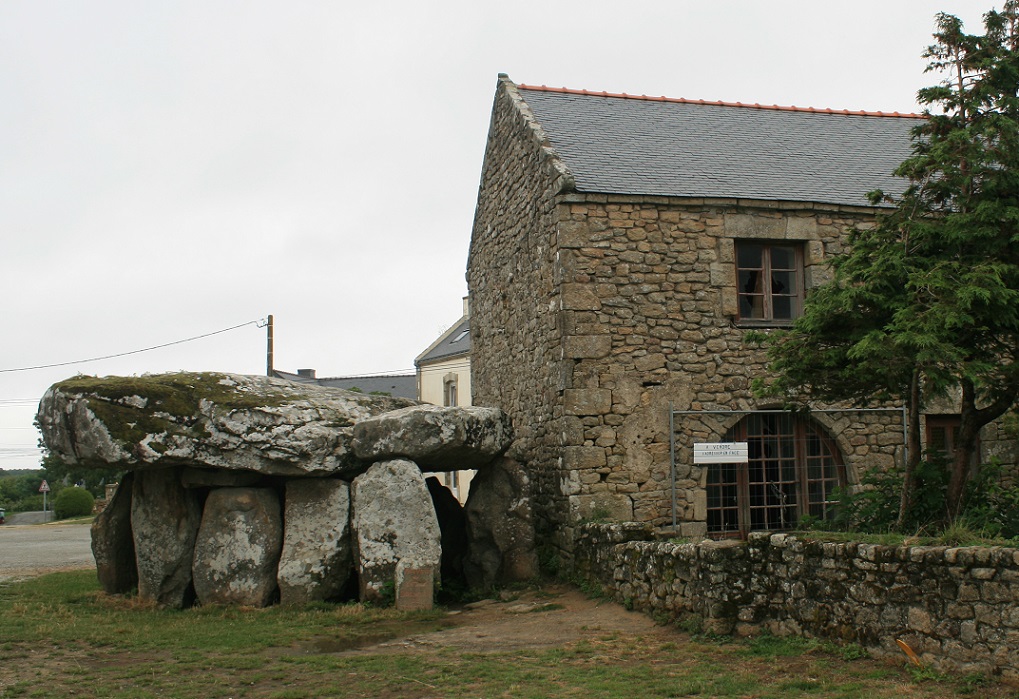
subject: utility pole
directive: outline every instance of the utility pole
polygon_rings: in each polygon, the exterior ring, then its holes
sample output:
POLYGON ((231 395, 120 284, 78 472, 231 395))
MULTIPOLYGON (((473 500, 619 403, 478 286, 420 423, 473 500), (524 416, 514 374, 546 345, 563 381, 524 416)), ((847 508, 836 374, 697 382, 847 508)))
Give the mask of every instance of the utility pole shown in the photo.
POLYGON ((267 376, 271 377, 273 374, 273 359, 274 349, 273 326, 273 315, 269 314, 267 322, 267 376))

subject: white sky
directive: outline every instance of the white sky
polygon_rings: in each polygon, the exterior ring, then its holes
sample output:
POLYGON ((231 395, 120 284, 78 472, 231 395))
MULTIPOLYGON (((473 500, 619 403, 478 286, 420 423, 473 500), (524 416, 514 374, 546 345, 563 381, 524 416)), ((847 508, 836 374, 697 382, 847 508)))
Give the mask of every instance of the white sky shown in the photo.
POLYGON ((888 111, 916 111, 915 92, 934 81, 921 60, 939 10, 958 15, 975 34, 994 0, 858 0, 850 2, 731 0, 453 2, 314 0, 292 2, 3 0, 0 14, 0 469, 37 466, 34 406, 50 384, 76 374, 121 375, 184 370, 265 373, 265 331, 251 325, 203 340, 120 359, 35 371, 8 370, 124 352, 199 335, 274 315, 276 368, 316 368, 320 377, 412 370, 414 357, 460 316, 468 246, 493 95, 499 71, 520 83, 687 98, 888 111))

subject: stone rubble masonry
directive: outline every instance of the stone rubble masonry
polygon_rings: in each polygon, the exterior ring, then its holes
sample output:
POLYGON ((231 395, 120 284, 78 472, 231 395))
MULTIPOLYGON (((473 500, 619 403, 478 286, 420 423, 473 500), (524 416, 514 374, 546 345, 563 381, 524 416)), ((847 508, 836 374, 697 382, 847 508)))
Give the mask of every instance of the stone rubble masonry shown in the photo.
MULTIPOLYGON (((572 180, 510 80, 501 78, 495 99, 468 264, 473 339, 472 380, 474 405, 498 406, 511 415, 517 436, 507 455, 529 468, 539 537, 557 543, 567 554, 579 520, 604 518, 668 525, 672 516, 669 425, 669 407, 684 411, 745 410, 782 407, 754 399, 750 381, 766 373, 766 357, 762 348, 748 344, 737 316, 736 240, 788 241, 803 245, 805 287, 809 290, 830 279, 829 261, 842 252, 848 230, 873 226, 873 209, 803 203, 576 193, 572 180)), ((885 469, 902 460, 902 414, 847 412, 813 415, 842 451, 850 486, 868 469, 885 469)), ((719 441, 742 415, 683 417, 677 425, 677 515, 686 535, 701 535, 706 531, 705 469, 691 464, 694 441, 719 441)), ((1014 443, 996 443, 989 429, 981 437, 986 453, 995 453, 1007 464, 1014 460, 1014 443)))
POLYGON ((1019 678, 1019 550, 999 547, 964 547, 894 546, 813 541, 784 534, 752 533, 747 543, 733 540, 680 543, 656 541, 648 525, 583 525, 574 552, 577 572, 604 587, 616 600, 641 611, 699 623, 705 632, 746 635, 762 632, 822 638, 864 646, 874 656, 903 658, 895 639, 903 639, 926 664, 941 670, 998 675, 1013 683, 1019 678))
POLYGON ((562 358, 559 279, 554 277, 557 253, 556 230, 560 214, 556 197, 574 188, 572 175, 562 166, 541 129, 515 89, 499 89, 496 95, 472 238, 468 274, 471 297, 481 302, 481 324, 476 326, 472 304, 472 399, 474 404, 510 408, 516 440, 507 456, 531 468, 532 497, 548 511, 544 516, 546 528, 552 528, 557 518, 551 510, 561 502, 561 472, 557 465, 562 409, 559 405, 564 372, 574 363, 562 358), (481 392, 474 389, 475 380, 481 380, 481 392))

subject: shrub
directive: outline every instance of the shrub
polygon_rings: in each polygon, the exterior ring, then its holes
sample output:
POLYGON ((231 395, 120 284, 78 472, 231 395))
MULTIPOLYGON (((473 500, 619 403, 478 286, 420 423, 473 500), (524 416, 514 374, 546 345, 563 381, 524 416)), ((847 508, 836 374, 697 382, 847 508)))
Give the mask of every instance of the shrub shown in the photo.
POLYGON ((77 487, 69 487, 61 490, 54 501, 54 512, 57 519, 90 515, 94 505, 94 497, 87 490, 77 487))
MULTIPOLYGON (((862 488, 852 493, 844 490, 839 492, 839 505, 830 528, 868 533, 882 533, 894 530, 898 516, 903 478, 902 470, 898 467, 884 471, 876 470, 866 473, 861 479, 862 488)), ((933 459, 920 462, 915 473, 915 487, 912 503, 903 523, 903 532, 915 532, 925 530, 942 521, 945 515, 945 494, 947 489, 948 473, 942 460, 933 459)), ((814 528, 827 528, 822 524, 815 523, 814 528)))

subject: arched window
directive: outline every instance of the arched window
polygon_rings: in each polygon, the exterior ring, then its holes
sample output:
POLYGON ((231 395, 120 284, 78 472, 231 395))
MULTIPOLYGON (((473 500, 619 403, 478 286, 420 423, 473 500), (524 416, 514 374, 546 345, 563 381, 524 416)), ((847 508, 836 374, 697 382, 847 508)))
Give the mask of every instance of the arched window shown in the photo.
POLYGON ((845 470, 837 446, 814 423, 787 413, 760 413, 749 415, 728 431, 724 441, 748 442, 749 463, 710 464, 707 487, 709 533, 724 536, 745 536, 749 531, 790 529, 796 526, 802 516, 807 515, 823 519, 829 518, 833 512, 835 489, 845 485, 845 470))

